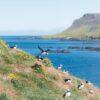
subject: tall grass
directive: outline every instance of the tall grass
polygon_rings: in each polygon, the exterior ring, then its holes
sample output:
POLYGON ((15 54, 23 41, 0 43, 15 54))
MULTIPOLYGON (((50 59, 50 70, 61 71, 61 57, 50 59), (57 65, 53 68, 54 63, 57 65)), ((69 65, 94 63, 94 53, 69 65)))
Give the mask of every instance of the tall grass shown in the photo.
POLYGON ((1 93, 0 96, 0 100, 10 100, 10 99, 5 93, 1 93))

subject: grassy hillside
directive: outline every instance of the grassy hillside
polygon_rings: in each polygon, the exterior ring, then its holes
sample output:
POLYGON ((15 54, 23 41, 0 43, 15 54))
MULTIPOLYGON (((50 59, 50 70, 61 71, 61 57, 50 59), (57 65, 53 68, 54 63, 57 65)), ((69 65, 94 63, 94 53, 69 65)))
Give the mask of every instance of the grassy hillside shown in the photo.
POLYGON ((96 39, 100 39, 100 14, 94 14, 96 13, 92 14, 85 14, 80 18, 74 21, 72 25, 70 26, 71 27, 62 32, 54 35, 48 36, 44 36, 44 38, 59 38, 70 39, 74 38, 75 39, 94 39, 92 38, 96 39))
POLYGON ((91 84, 91 85, 86 84, 84 80, 81 80, 73 76, 68 73, 64 73, 54 68, 53 67, 52 63, 46 58, 44 58, 41 62, 37 60, 36 59, 35 57, 28 54, 27 53, 17 49, 10 49, 6 44, 4 41, 0 41, 0 100, 64 100, 63 95, 65 90, 69 88, 70 89, 71 89, 72 96, 66 99, 67 100, 100 100, 100 90, 99 90, 91 84), (82 82, 86 85, 85 86, 82 90, 78 90, 77 87, 77 85, 81 82, 82 82), (65 78, 71 78, 72 82, 71 84, 66 84, 64 81, 65 78), (95 92, 94 94, 90 94, 89 91, 90 88, 93 88, 95 92))
POLYGON ((65 31, 59 34, 53 35, 55 36, 50 36, 50 38, 63 38, 68 39, 72 38, 81 39, 89 39, 89 37, 100 38, 100 26, 96 26, 95 29, 92 28, 88 26, 80 26, 82 27, 77 27, 79 28, 65 30, 65 31))

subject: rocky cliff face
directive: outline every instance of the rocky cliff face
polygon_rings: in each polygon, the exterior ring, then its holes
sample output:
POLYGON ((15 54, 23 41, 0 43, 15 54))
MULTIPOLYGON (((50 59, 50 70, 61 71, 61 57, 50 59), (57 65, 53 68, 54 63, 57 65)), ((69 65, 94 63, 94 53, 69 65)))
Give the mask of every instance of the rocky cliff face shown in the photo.
POLYGON ((81 26, 85 26, 94 27, 98 25, 100 25, 100 13, 92 14, 89 13, 85 14, 80 18, 74 21, 71 27, 69 28, 76 28, 81 26))
POLYGON ((86 14, 85 14, 81 17, 80 18, 75 20, 76 21, 73 21, 72 25, 64 31, 60 33, 50 36, 46 37, 49 38, 53 38, 68 39, 100 39, 100 13, 88 13, 86 14))

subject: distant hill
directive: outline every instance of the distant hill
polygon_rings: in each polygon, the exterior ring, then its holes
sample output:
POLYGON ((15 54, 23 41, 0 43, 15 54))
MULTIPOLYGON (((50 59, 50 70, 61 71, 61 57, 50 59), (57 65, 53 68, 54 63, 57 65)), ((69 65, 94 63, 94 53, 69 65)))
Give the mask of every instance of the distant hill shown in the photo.
POLYGON ((86 13, 88 14, 84 14, 81 18, 75 20, 71 26, 63 32, 62 32, 58 34, 56 34, 52 36, 48 36, 46 37, 53 38, 60 38, 71 39, 75 38, 73 39, 96 39, 94 38, 98 39, 96 38, 100 39, 100 13, 96 13, 92 14, 90 13, 86 13))

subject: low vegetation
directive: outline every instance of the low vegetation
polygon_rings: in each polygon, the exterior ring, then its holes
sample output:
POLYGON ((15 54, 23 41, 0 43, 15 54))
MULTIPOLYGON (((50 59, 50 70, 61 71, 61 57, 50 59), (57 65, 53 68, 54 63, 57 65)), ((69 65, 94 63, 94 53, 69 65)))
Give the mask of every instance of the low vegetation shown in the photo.
POLYGON ((47 38, 54 39, 54 38, 59 39, 67 39, 74 40, 79 39, 77 40, 86 39, 100 39, 100 14, 94 14, 96 13, 90 14, 92 13, 88 13, 86 14, 85 14, 81 17, 80 18, 75 20, 74 22, 73 20, 73 23, 69 28, 62 32, 54 35, 48 36, 43 36, 43 38, 47 38))
POLYGON ((52 63, 46 58, 45 57, 42 61, 38 61, 35 57, 28 54, 27 53, 17 49, 10 49, 6 44, 4 41, 0 41, 0 100, 64 100, 63 96, 64 92, 67 88, 71 89, 72 94, 70 98, 69 96, 66 100, 100 100, 100 93, 99 89, 95 88, 93 85, 91 86, 86 85, 84 89, 82 90, 78 90, 77 87, 78 83, 82 81, 82 82, 86 83, 84 81, 74 77, 68 73, 64 73, 56 69, 54 69, 52 63), (67 78, 71 78, 72 80, 72 84, 69 85, 64 83, 64 79, 67 78), (95 93, 93 94, 89 94, 88 90, 92 87, 93 89, 94 87, 95 93))

